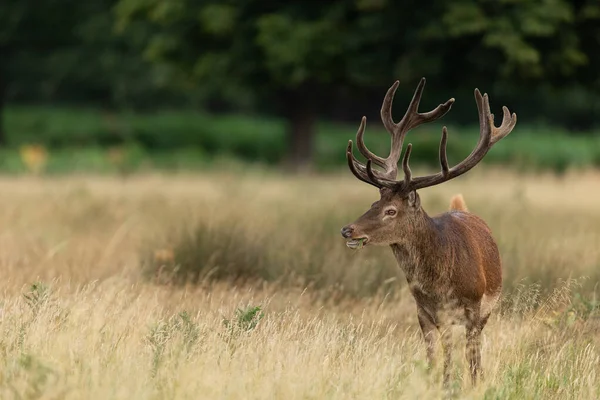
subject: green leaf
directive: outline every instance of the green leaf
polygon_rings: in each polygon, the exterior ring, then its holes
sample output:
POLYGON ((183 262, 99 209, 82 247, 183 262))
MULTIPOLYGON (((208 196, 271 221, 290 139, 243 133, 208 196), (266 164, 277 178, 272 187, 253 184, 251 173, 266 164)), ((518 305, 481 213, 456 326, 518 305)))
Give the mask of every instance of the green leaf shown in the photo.
POLYGON ((236 24, 237 11, 233 6, 221 4, 212 4, 206 6, 200 10, 199 16, 199 20, 204 31, 215 36, 225 36, 234 32, 236 24))

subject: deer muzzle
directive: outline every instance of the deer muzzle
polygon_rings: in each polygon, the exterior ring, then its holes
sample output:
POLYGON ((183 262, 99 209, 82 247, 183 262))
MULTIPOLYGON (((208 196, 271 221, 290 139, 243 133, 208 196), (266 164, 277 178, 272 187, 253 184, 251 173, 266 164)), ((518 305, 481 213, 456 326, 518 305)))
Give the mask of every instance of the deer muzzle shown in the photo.
POLYGON ((342 228, 341 233, 344 238, 349 239, 346 243, 347 247, 354 249, 362 248, 368 241, 368 237, 359 237, 357 238, 353 237, 355 231, 353 226, 349 225, 342 228))

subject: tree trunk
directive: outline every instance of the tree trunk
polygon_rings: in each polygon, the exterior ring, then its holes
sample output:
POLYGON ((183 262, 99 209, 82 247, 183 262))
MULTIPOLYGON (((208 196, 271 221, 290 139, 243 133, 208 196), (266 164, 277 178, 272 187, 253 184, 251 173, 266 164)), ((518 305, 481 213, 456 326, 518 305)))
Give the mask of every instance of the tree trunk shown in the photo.
POLYGON ((316 113, 314 108, 310 102, 300 98, 292 98, 292 100, 287 99, 286 103, 288 124, 288 149, 287 166, 295 172, 307 172, 311 169, 313 160, 316 119, 316 113))
POLYGON ((4 100, 3 93, 0 93, 0 147, 2 147, 6 146, 6 134, 4 124, 4 100))
POLYGON ((6 78, 3 70, 3 66, 0 64, 0 146, 3 147, 7 144, 6 135, 4 124, 4 112, 6 96, 7 84, 6 78))

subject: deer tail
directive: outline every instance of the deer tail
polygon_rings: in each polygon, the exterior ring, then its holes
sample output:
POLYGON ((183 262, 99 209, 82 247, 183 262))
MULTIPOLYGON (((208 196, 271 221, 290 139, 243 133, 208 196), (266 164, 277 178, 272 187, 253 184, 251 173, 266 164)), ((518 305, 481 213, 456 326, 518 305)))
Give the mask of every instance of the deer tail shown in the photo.
POLYGON ((463 194, 456 194, 451 198, 450 205, 450 211, 468 211, 468 209, 465 201, 462 195, 463 194))

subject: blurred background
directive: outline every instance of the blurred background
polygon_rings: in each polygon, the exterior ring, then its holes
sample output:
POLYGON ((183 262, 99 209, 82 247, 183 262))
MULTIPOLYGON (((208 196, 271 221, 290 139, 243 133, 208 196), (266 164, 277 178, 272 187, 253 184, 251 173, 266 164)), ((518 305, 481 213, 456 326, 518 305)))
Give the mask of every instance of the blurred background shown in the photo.
MULTIPOLYGON (((390 139, 380 127, 378 111, 387 88, 397 79, 401 82, 395 102, 395 118, 399 121, 421 76, 428 79, 420 110, 429 109, 453 96, 458 100, 443 121, 450 129, 449 157, 456 162, 470 152, 478 136, 477 114, 472 90, 476 87, 490 94, 492 110, 498 117, 504 104, 519 115, 519 124, 509 139, 498 144, 484 162, 561 172, 571 167, 600 166, 600 55, 600 5, 596 0, 442 1, 341 0, 328 2, 232 0, 117 0, 19 0, 0 4, 0 171, 47 171, 128 172, 154 168, 177 170, 209 169, 216 160, 318 171, 345 167, 345 145, 354 135, 362 114, 368 117, 366 141, 375 151, 386 153, 390 139)), ((409 139, 415 144, 414 163, 436 165, 440 126, 423 127, 409 139)))

